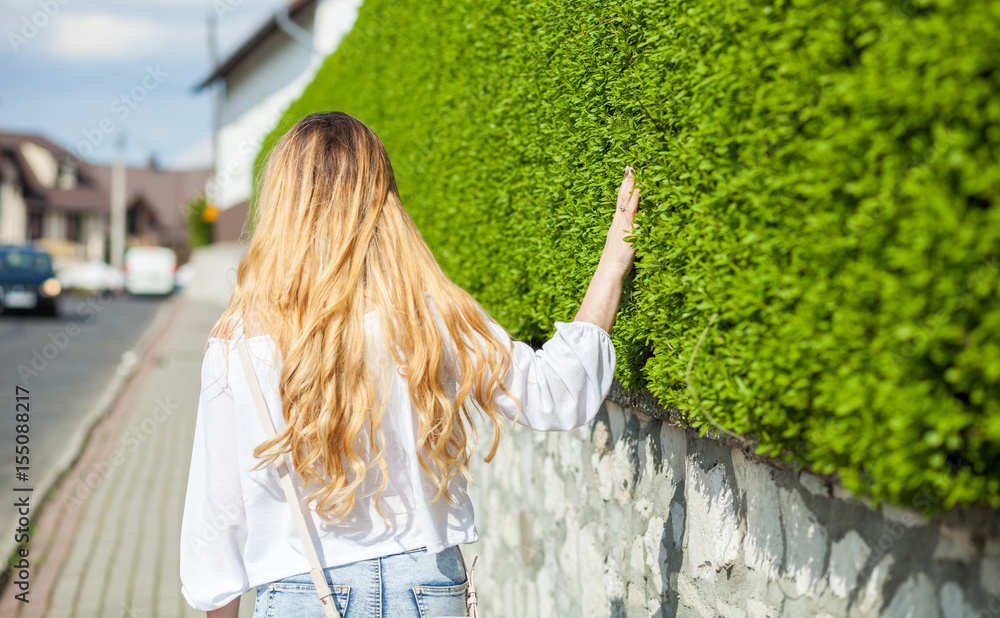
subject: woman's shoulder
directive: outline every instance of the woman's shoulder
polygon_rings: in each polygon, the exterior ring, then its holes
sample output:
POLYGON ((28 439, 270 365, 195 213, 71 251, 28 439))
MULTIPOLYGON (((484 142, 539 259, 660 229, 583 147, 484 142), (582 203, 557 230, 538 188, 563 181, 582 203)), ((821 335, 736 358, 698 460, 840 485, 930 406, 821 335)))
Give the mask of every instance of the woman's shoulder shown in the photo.
POLYGON ((209 334, 209 339, 228 340, 235 340, 243 336, 251 338, 267 335, 267 331, 256 315, 227 314, 222 316, 215 324, 209 334))

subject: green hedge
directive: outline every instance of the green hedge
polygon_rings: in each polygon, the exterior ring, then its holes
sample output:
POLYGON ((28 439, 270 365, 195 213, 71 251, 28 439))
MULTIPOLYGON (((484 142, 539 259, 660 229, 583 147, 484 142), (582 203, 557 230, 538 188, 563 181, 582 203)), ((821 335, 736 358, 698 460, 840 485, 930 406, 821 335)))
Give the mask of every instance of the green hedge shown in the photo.
POLYGON ((206 221, 204 217, 205 210, 208 205, 207 198, 203 195, 188 202, 186 206, 185 217, 188 228, 189 238, 189 243, 192 248, 208 245, 212 243, 214 226, 212 222, 206 221))
POLYGON ((496 0, 367 0, 355 26, 264 146, 307 112, 335 109, 356 115, 377 130, 393 157, 403 200, 447 273, 521 339, 545 339, 556 321, 572 319, 600 254, 623 167, 632 164, 644 189, 637 242, 638 257, 614 331, 620 380, 629 388, 645 388, 706 432, 712 417, 727 429, 759 440, 759 451, 841 476, 845 485, 872 498, 933 510, 959 503, 1000 503, 1000 211, 996 203, 1000 179, 1000 4, 992 0, 879 2, 868 1, 625 0, 619 3, 561 0, 513 3, 496 0))

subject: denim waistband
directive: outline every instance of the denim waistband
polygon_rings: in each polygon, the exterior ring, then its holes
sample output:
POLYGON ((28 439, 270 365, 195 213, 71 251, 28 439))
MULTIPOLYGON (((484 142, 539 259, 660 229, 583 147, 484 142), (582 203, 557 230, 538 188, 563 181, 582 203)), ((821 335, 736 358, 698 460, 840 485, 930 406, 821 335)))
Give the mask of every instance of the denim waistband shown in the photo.
MULTIPOLYGON (((457 547, 451 547, 437 554, 429 553, 425 547, 344 565, 326 568, 324 574, 334 593, 334 600, 344 618, 417 618, 423 615, 465 615, 466 576, 461 555, 457 547)), ((301 573, 258 588, 254 618, 286 616, 323 616, 310 574, 301 573)))

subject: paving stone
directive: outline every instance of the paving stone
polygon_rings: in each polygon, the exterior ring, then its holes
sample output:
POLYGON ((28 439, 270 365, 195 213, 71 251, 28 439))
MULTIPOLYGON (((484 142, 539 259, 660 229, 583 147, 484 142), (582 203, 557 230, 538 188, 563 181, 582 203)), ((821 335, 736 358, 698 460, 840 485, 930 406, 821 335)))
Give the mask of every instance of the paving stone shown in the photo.
POLYGON ((152 368, 139 395, 131 418, 125 422, 117 448, 121 454, 120 463, 92 487, 78 530, 50 603, 49 616, 189 616, 200 615, 188 606, 180 593, 178 549, 182 511, 200 383, 201 360, 207 335, 223 307, 189 303, 181 306, 160 353, 162 361, 152 368), (172 411, 161 406, 166 397, 177 405, 172 411))

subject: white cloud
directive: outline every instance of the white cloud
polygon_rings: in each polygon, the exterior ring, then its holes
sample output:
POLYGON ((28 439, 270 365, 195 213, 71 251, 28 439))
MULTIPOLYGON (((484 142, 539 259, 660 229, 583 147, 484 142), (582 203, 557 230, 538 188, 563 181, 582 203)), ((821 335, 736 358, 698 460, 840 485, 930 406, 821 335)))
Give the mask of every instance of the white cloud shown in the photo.
POLYGON ((78 60, 105 60, 144 57, 163 50, 171 39, 171 27, 148 19, 122 16, 109 13, 64 13, 50 25, 48 51, 56 57, 78 60))
POLYGON ((224 55, 238 44, 276 9, 285 4, 288 0, 87 0, 85 9, 78 0, 52 0, 55 9, 45 12, 37 0, 0 0, 0 31, 18 42, 0 46, 0 58, 9 54, 22 56, 42 52, 53 58, 85 61, 145 57, 158 52, 198 54, 207 58, 206 19, 211 14, 218 18, 220 47, 224 55), (220 10, 215 6, 228 7, 220 10))

